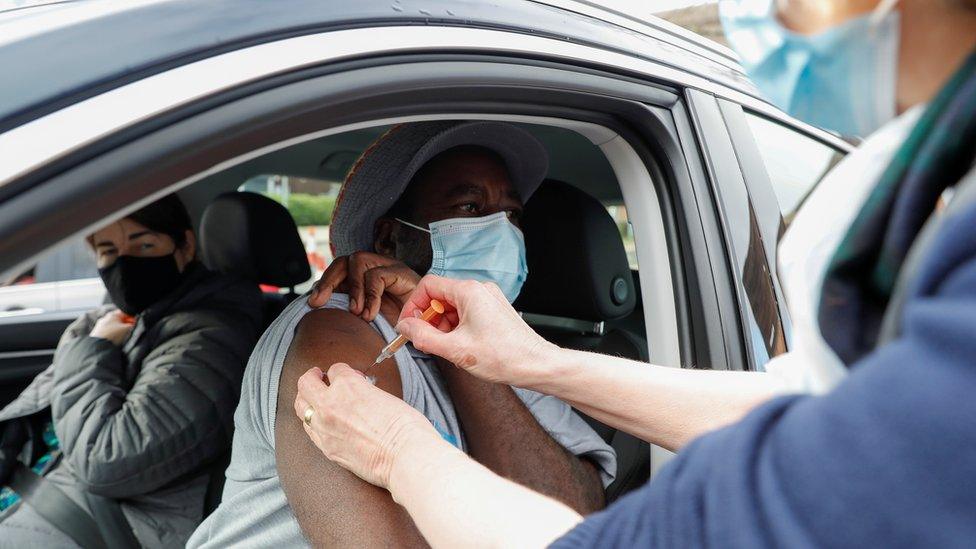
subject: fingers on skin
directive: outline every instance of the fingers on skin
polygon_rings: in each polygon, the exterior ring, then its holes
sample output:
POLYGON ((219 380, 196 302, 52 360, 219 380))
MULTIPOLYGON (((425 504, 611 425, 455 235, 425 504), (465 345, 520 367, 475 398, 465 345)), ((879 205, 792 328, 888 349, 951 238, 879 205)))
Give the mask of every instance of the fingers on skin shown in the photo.
MULTIPOLYGON (((298 381, 298 395, 314 408, 320 408, 324 394, 327 390, 327 386, 323 379, 321 370, 317 368, 312 368, 300 377, 298 381)), ((304 408, 300 411, 303 415, 304 408)))
POLYGON ((365 375, 360 371, 355 369, 344 363, 336 363, 331 366, 326 374, 330 385, 345 379, 365 380, 365 375))
POLYGON ((372 321, 378 313, 382 302, 382 296, 387 288, 393 285, 397 280, 397 275, 386 267, 375 267, 365 272, 363 283, 364 287, 365 303, 361 317, 367 321, 372 321))
POLYGON ((299 394, 296 397, 294 404, 294 410, 299 419, 304 422, 304 415, 305 411, 309 406, 308 402, 299 394))
POLYGON ((308 301, 309 305, 313 307, 321 307, 327 302, 338 285, 347 278, 347 267, 348 259, 345 257, 341 257, 334 260, 315 284, 308 301))
POLYGON ((375 265, 370 261, 370 256, 364 252, 357 252, 349 256, 349 270, 347 278, 347 284, 349 288, 350 306, 350 312, 356 315, 360 315, 365 310, 364 295, 364 280, 366 272, 375 265))
MULTIPOLYGON (((312 441, 323 453, 326 457, 331 459, 331 454, 323 443, 322 439, 319 435, 315 428, 304 423, 304 420, 302 423, 303 428, 307 435, 312 441)), ((313 419, 314 422, 314 416, 313 419)))

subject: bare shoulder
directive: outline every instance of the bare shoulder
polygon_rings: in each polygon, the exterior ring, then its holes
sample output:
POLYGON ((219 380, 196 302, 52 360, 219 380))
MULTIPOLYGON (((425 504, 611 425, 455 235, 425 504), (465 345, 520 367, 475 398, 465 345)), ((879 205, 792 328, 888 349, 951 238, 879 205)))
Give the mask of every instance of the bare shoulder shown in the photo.
MULTIPOLYGON (((374 328, 358 317, 346 311, 338 309, 318 309, 307 314, 300 322, 285 359, 279 385, 279 407, 290 407, 296 393, 298 378, 312 367, 317 367, 325 372, 333 363, 342 362, 362 371, 368 368, 385 344, 384 340, 374 328)), ((398 397, 402 396, 400 375, 392 359, 370 370, 370 375, 377 377, 377 386, 398 397)))
POLYGON ((371 362, 375 355, 368 357, 370 350, 375 349, 377 354, 384 344, 383 338, 366 322, 349 312, 339 309, 318 309, 307 314, 299 323, 290 351, 303 355, 326 353, 331 356, 348 356, 340 360, 354 367, 358 366, 365 360, 371 362))

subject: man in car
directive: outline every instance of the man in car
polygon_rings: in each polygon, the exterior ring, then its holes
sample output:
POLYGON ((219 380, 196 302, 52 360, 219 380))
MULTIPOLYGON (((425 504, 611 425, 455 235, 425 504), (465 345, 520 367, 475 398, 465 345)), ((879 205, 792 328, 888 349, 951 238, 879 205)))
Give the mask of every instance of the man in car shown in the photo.
POLYGON ((332 272, 344 269, 350 294, 332 294, 323 308, 313 309, 303 299, 289 306, 259 342, 248 368, 237 415, 234 450, 221 507, 196 531, 189 546, 225 546, 241 543, 290 546, 302 543, 302 531, 312 544, 334 546, 425 545, 412 521, 390 496, 323 458, 291 414, 299 377, 310 368, 345 361, 375 377, 376 384, 425 414, 442 436, 497 473, 556 498, 585 514, 603 507, 603 487, 613 479, 616 458, 611 448, 563 402, 530 391, 479 381, 452 364, 405 346, 391 359, 369 368, 382 347, 397 336, 392 327, 402 305, 397 296, 406 296, 423 273, 494 281, 512 302, 527 274, 524 244, 518 225, 522 206, 546 175, 548 161, 544 147, 527 132, 506 123, 449 121, 397 125, 369 147, 349 173, 338 200, 330 237, 338 262, 332 272))

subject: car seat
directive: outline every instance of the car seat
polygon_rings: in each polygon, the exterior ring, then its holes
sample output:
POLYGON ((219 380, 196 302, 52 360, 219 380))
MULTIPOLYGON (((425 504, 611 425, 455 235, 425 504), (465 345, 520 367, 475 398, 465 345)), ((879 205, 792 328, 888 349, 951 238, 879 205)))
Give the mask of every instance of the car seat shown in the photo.
POLYGON ((269 325, 296 296, 292 288, 311 278, 311 271, 303 244, 294 221, 287 209, 279 203, 263 195, 247 192, 231 192, 220 195, 209 204, 202 215, 199 232, 203 262, 210 268, 216 271, 243 277, 256 283, 291 289, 287 294, 263 292, 263 309, 265 326, 269 325))
MULTIPOLYGON (((264 328, 270 324, 296 296, 292 288, 311 278, 311 272, 302 242, 293 219, 287 210, 279 203, 260 194, 245 192, 231 192, 219 196, 209 204, 202 215, 199 232, 202 259, 210 269, 223 273, 239 276, 258 284, 264 284, 291 289, 290 293, 262 292, 264 328)), ((204 517, 210 514, 220 503, 225 477, 225 472, 230 460, 230 447, 226 452, 210 465, 210 478, 204 502, 204 517)))
MULTIPOLYGON (((639 292, 616 224, 602 204, 586 193, 564 182, 546 180, 525 206, 522 225, 526 243, 529 274, 515 305, 529 324, 546 339, 561 346, 646 361, 648 356, 642 321, 632 323, 634 317, 642 317, 639 292), (631 327, 635 323, 642 328, 638 334, 631 327)), ((577 411, 617 452, 618 462, 617 478, 607 489, 607 503, 648 480, 650 468, 650 449, 647 443, 610 427, 577 411)))

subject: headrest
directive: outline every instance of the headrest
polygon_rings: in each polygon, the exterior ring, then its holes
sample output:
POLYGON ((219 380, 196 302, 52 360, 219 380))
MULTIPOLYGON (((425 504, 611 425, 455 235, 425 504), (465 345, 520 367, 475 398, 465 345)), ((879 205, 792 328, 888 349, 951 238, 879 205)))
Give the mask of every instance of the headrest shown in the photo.
POLYGON ((625 249, 616 223, 599 201, 569 184, 546 179, 525 206, 522 223, 526 244, 529 273, 515 306, 519 311, 584 320, 602 321, 623 317, 632 312, 636 304, 636 294, 625 249))
POLYGON ((312 276, 305 250, 293 219, 285 207, 270 198, 255 193, 243 192, 231 192, 219 196, 204 210, 200 225, 200 239, 203 259, 206 265, 219 272, 236 274, 258 283, 282 287, 292 287, 308 280, 312 276))

